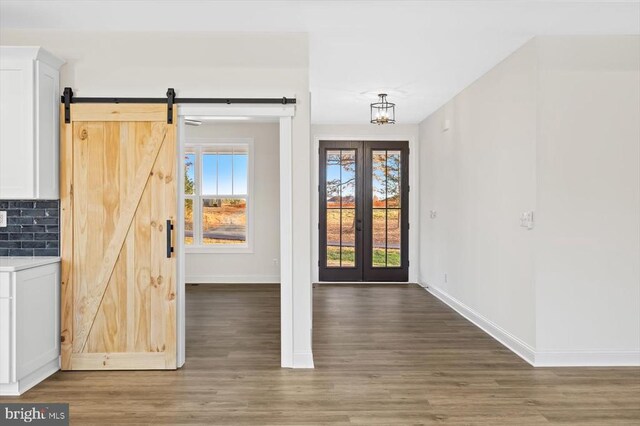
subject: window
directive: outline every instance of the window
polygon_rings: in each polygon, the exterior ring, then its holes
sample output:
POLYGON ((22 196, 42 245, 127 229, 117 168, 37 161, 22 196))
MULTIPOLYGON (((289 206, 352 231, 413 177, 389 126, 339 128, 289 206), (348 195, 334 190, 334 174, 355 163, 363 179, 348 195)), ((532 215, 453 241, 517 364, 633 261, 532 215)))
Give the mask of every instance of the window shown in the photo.
POLYGON ((185 146, 185 169, 184 190, 185 198, 185 243, 188 251, 250 251, 251 247, 250 231, 251 227, 251 192, 252 160, 251 155, 253 140, 205 141, 198 143, 189 140, 185 146))

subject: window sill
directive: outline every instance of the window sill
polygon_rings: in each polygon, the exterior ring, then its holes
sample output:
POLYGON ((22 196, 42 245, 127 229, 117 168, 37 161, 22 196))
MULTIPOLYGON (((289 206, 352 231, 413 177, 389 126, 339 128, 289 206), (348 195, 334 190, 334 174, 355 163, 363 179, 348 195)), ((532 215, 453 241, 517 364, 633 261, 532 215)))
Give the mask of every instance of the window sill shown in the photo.
POLYGON ((252 247, 248 246, 218 246, 214 247, 210 246, 201 246, 185 245, 185 254, 190 254, 250 254, 254 252, 252 247))

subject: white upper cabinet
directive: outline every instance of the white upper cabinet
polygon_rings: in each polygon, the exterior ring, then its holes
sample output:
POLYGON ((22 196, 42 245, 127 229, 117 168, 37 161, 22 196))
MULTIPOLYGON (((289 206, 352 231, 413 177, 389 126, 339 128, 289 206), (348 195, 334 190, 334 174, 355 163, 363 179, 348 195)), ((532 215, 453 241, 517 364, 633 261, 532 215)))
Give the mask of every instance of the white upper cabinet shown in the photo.
POLYGON ((0 199, 59 199, 59 114, 60 102, 59 69, 65 62, 40 47, 16 47, 0 46, 0 199))

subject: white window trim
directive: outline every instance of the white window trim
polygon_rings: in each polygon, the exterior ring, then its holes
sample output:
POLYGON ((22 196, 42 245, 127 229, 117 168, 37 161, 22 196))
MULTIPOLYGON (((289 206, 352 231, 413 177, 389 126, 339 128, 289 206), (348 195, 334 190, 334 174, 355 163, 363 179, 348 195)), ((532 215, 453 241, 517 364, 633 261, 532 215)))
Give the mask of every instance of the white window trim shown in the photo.
POLYGON ((254 138, 187 138, 185 142, 185 155, 190 152, 196 152, 195 173, 197 190, 195 195, 184 195, 184 200, 193 199, 194 219, 194 244, 184 245, 186 253, 196 253, 247 254, 254 253, 254 207, 255 201, 254 190, 254 138), (210 198, 246 198, 247 208, 247 242, 243 244, 215 245, 206 245, 199 243, 200 235, 196 235, 195 230, 202 230, 201 204, 195 201, 199 198, 208 198, 202 194, 202 153, 218 146, 228 146, 232 145, 246 145, 248 150, 247 175, 247 196, 227 195, 215 195, 210 198))

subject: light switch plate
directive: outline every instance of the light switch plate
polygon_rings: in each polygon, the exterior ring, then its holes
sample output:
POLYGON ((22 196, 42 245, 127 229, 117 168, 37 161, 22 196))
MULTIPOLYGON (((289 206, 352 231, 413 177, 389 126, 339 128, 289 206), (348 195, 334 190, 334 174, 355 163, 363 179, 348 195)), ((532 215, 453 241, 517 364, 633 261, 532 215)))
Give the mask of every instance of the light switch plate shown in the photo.
POLYGON ((0 227, 7 227, 7 212, 5 211, 0 211, 0 227))
POLYGON ((525 211, 527 212, 523 212, 520 218, 520 226, 525 228, 529 230, 533 229, 534 225, 534 212, 532 211, 525 211))

